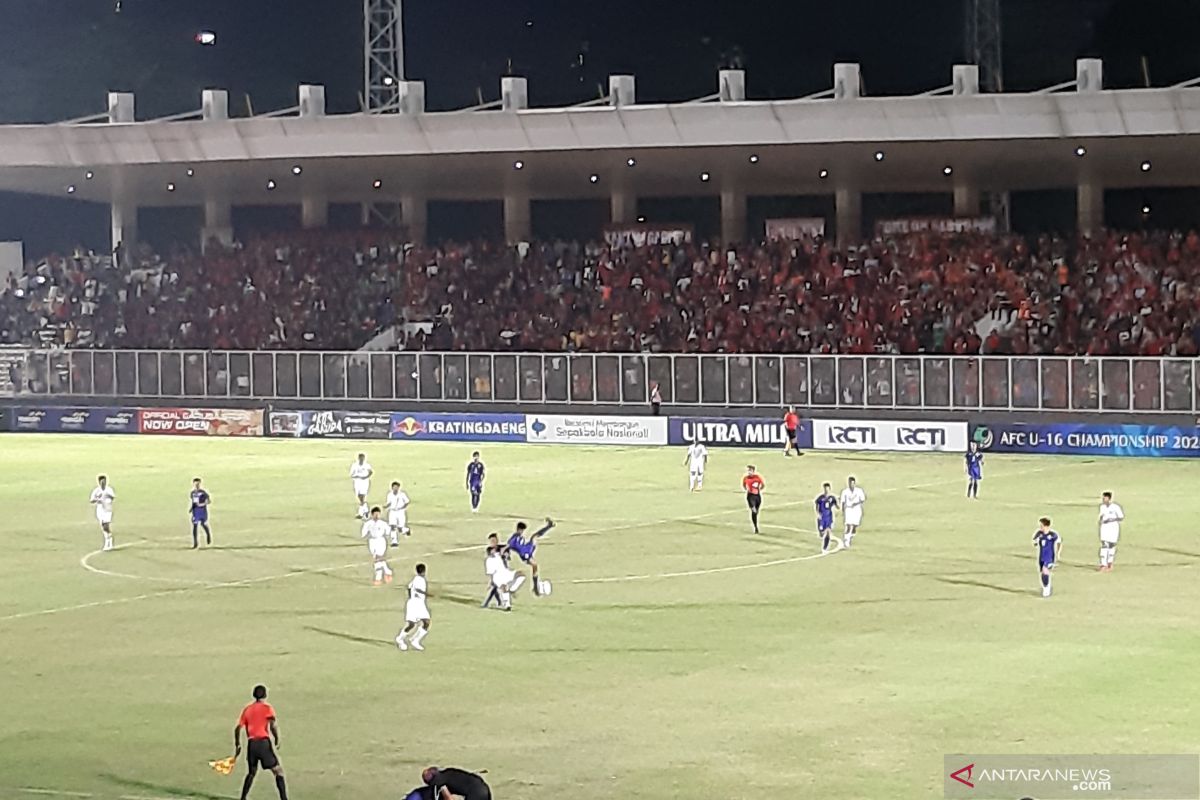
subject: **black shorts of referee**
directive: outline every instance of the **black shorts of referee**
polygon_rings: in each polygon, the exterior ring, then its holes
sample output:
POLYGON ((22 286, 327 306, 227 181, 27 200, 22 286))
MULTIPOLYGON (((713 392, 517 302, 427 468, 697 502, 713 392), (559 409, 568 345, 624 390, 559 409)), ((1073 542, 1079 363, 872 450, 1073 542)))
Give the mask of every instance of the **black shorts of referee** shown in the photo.
POLYGON ((751 511, 757 511, 761 508, 762 500, 761 494, 753 493, 747 493, 746 497, 748 506, 751 511))
POLYGON ((260 739, 250 739, 247 743, 247 767, 253 773, 260 767, 268 771, 273 770, 280 764, 269 737, 260 739))

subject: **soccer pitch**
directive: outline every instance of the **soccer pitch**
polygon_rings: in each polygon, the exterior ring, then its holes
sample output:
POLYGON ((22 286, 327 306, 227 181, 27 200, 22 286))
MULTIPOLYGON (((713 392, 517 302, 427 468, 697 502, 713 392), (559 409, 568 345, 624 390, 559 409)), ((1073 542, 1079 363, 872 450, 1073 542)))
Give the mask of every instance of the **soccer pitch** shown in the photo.
MULTIPOLYGON (((255 682, 267 683, 280 720, 283 765, 296 798, 395 797, 416 785, 427 763, 486 770, 496 798, 921 798, 940 796, 944 753, 1163 753, 1200 751, 1187 688, 1200 648, 1194 629, 1200 603, 1197 465, 1174 460, 988 456, 980 501, 966 501, 961 455, 805 454, 712 448, 704 492, 689 496, 682 449, 484 445, 489 478, 481 515, 470 515, 463 479, 470 444, 30 435, 2 436, 3 522, 0 526, 0 646, 5 704, 0 719, 0 797, 236 798, 243 770, 220 777, 205 762, 230 754, 231 729, 255 682), (537 552, 554 596, 517 595, 513 614, 482 610, 484 538, 548 515, 560 522, 537 552), (395 477, 411 496, 412 537, 390 553, 397 581, 375 589, 347 470, 360 449, 376 468, 371 500, 379 502, 395 477), (866 519, 852 550, 819 556, 811 502, 826 479, 838 490, 853 473, 867 493, 866 519), (433 626, 423 653, 399 652, 392 641, 403 620, 405 586, 417 559, 428 564, 433 626), (1095 573, 1097 500, 1109 488, 1128 514, 1113 573, 1095 573), (1031 536, 1041 515, 1050 515, 1065 544, 1051 599, 1041 597, 1031 536), (191 552, 187 494, 195 474, 212 494, 213 549, 191 552), (115 489, 115 551, 105 554, 87 495, 102 471, 115 489), (747 463, 756 463, 766 482, 762 536, 751 534, 739 481, 747 463)), ((269 776, 259 778, 251 797, 275 797, 269 776)))

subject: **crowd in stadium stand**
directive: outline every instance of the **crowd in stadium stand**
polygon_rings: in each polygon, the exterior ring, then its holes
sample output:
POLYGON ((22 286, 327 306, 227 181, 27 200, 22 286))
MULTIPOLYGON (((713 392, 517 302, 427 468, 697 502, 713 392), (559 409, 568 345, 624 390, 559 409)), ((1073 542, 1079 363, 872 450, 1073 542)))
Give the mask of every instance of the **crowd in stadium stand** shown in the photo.
POLYGON ((541 242, 515 248, 485 243, 411 247, 386 232, 279 233, 230 248, 120 254, 116 259, 86 254, 53 256, 31 264, 0 293, 0 342, 50 346, 245 349, 353 349, 397 323, 407 349, 468 350, 674 352, 1129 354, 1194 356, 1200 346, 1200 237, 1195 233, 1106 234, 1091 239, 924 233, 881 238, 846 250, 821 239, 763 243, 728 250, 688 244, 621 249, 595 243, 541 242))

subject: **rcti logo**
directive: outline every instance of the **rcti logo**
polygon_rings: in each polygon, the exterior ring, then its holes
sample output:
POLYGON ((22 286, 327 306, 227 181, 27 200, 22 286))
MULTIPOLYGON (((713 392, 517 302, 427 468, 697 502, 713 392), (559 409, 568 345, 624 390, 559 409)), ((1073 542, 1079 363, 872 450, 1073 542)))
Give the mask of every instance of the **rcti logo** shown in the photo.
POLYGON ((955 771, 950 773, 950 778, 970 788, 974 788, 975 784, 972 781, 972 775, 975 764, 972 763, 955 771))
POLYGON ((416 436, 425 430, 424 424, 410 416, 394 423, 393 428, 393 432, 402 434, 406 436, 416 436))
POLYGON ((977 426, 972 433, 972 440, 979 445, 980 449, 990 449, 994 443, 994 435, 988 427, 984 426, 977 426))

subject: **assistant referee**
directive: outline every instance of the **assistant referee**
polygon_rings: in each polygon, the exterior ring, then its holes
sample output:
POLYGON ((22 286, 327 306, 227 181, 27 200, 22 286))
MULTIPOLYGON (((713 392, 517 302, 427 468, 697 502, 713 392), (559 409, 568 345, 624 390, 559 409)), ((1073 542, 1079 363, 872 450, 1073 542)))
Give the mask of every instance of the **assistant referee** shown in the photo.
POLYGON ((279 736, 274 708, 266 702, 267 690, 262 684, 253 688, 253 702, 243 709, 234 730, 235 757, 242 753, 241 732, 245 727, 247 738, 247 758, 248 772, 242 787, 241 800, 246 800, 259 767, 269 770, 274 774, 280 800, 287 800, 288 796, 283 771, 275 752, 275 747, 279 747, 279 736))

